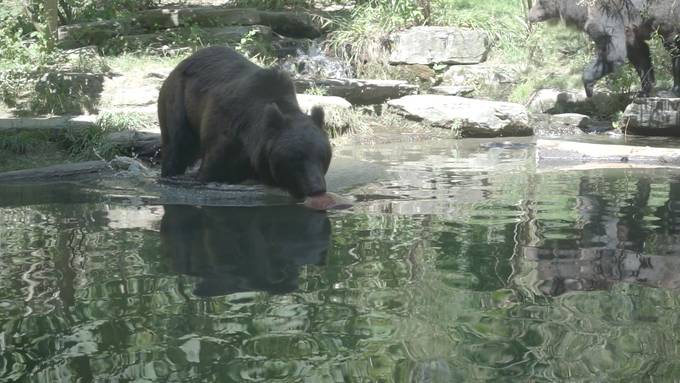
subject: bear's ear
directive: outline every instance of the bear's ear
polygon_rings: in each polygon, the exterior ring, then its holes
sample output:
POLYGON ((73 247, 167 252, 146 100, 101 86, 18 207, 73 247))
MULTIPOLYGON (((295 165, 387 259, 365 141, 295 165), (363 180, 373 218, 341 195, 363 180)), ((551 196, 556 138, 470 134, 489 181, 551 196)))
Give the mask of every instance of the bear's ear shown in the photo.
POLYGON ((277 105, 274 103, 270 103, 265 106, 264 115, 265 121, 267 128, 272 129, 281 129, 284 124, 284 117, 277 105))
POLYGON ((324 130, 325 128, 325 114, 323 109, 319 106, 314 106, 311 110, 311 117, 313 121, 320 129, 324 130))

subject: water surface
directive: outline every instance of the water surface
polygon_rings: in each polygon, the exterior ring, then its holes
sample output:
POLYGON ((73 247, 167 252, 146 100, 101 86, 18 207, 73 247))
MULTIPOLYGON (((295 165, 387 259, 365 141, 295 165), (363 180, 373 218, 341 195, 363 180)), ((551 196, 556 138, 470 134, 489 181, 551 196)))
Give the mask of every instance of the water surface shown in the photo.
POLYGON ((383 170, 371 181, 358 185, 349 177, 335 188, 357 197, 355 209, 325 214, 288 204, 252 206, 186 206, 120 198, 120 193, 74 184, 5 188, 0 217, 0 381, 52 382, 63 381, 381 382, 674 380, 680 373, 680 295, 680 172, 668 170, 611 170, 565 171, 537 166, 531 141, 518 141, 518 145, 486 145, 486 141, 464 140, 418 145, 406 143, 339 149, 337 158, 364 160, 383 170))

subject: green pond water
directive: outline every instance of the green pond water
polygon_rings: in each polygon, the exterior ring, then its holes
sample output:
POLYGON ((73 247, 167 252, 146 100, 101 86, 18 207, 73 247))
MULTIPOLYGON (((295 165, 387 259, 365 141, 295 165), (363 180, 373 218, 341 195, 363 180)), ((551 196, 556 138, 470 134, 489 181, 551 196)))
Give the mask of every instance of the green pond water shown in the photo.
POLYGON ((0 381, 45 382, 97 381, 270 382, 669 381, 680 378, 680 173, 668 170, 566 170, 537 164, 530 140, 513 145, 489 145, 484 141, 463 140, 426 144, 406 143, 338 149, 337 160, 363 160, 375 167, 370 172, 360 165, 341 171, 334 189, 357 199, 352 210, 321 213, 290 204, 217 207, 153 203, 153 197, 141 202, 119 181, 95 184, 72 183, 3 187, 0 200, 0 381))

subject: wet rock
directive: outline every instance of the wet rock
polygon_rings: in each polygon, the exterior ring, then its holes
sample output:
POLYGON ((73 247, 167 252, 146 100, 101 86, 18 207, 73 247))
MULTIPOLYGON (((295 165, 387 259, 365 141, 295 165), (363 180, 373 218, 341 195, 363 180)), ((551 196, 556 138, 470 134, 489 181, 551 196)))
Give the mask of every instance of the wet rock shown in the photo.
POLYGON ((278 36, 272 40, 272 48, 274 55, 280 59, 283 59, 287 57, 294 57, 302 55, 305 52, 309 52, 314 45, 314 40, 306 38, 291 38, 282 36, 278 36))
POLYGON ((464 86, 466 85, 458 86, 452 85, 448 86, 444 85, 442 86, 436 86, 431 88, 430 91, 435 94, 443 95, 456 96, 465 96, 469 95, 475 91, 474 87, 470 86, 464 86))
POLYGON ((490 44, 486 33, 474 30, 451 27, 437 27, 419 26, 392 35, 393 43, 393 49, 389 60, 391 64, 473 64, 485 61, 490 48, 490 44))
POLYGON ((621 120, 621 129, 629 133, 645 135, 674 136, 680 136, 680 98, 656 98, 636 98, 626 109, 621 120))
POLYGON ((524 136, 534 134, 530 126, 528 114, 524 106, 512 103, 470 99, 461 97, 437 95, 412 95, 395 100, 388 101, 388 105, 410 118, 427 121, 433 125, 453 129, 460 129, 461 136, 468 137, 524 136))
POLYGON ((296 79, 295 82, 297 91, 304 91, 314 87, 323 89, 328 95, 341 97, 347 100, 354 105, 362 105, 381 104, 388 100, 415 93, 418 87, 399 80, 377 80, 355 79, 327 79, 323 80, 301 79, 296 79))
POLYGON ((279 66, 290 73, 295 77, 322 79, 329 78, 348 78, 353 77, 353 72, 348 64, 337 58, 326 55, 324 51, 317 44, 313 43, 309 48, 304 51, 300 50, 294 55, 288 57, 281 61, 279 66))
POLYGON ((333 108, 348 109, 353 106, 346 100, 340 97, 332 96, 309 95, 307 94, 298 94, 297 97, 298 102, 302 110, 306 113, 310 113, 311 109, 315 106, 320 106, 324 108, 333 108))

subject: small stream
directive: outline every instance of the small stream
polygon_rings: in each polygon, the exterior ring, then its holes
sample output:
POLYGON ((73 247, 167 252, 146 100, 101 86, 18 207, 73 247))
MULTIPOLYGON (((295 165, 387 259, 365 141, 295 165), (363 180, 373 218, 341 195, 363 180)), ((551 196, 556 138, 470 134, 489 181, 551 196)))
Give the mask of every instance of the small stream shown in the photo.
POLYGON ((680 372, 680 172, 671 170, 602 169, 565 171, 537 163, 532 139, 518 139, 508 143, 486 140, 444 140, 418 144, 399 142, 375 145, 349 145, 338 149, 329 177, 330 189, 356 198, 354 209, 324 213, 308 210, 283 199, 229 199, 229 203, 188 204, 165 198, 152 180, 112 180, 2 187, 0 202, 0 381, 44 382, 73 381, 361 382, 563 381, 672 381, 680 372))

